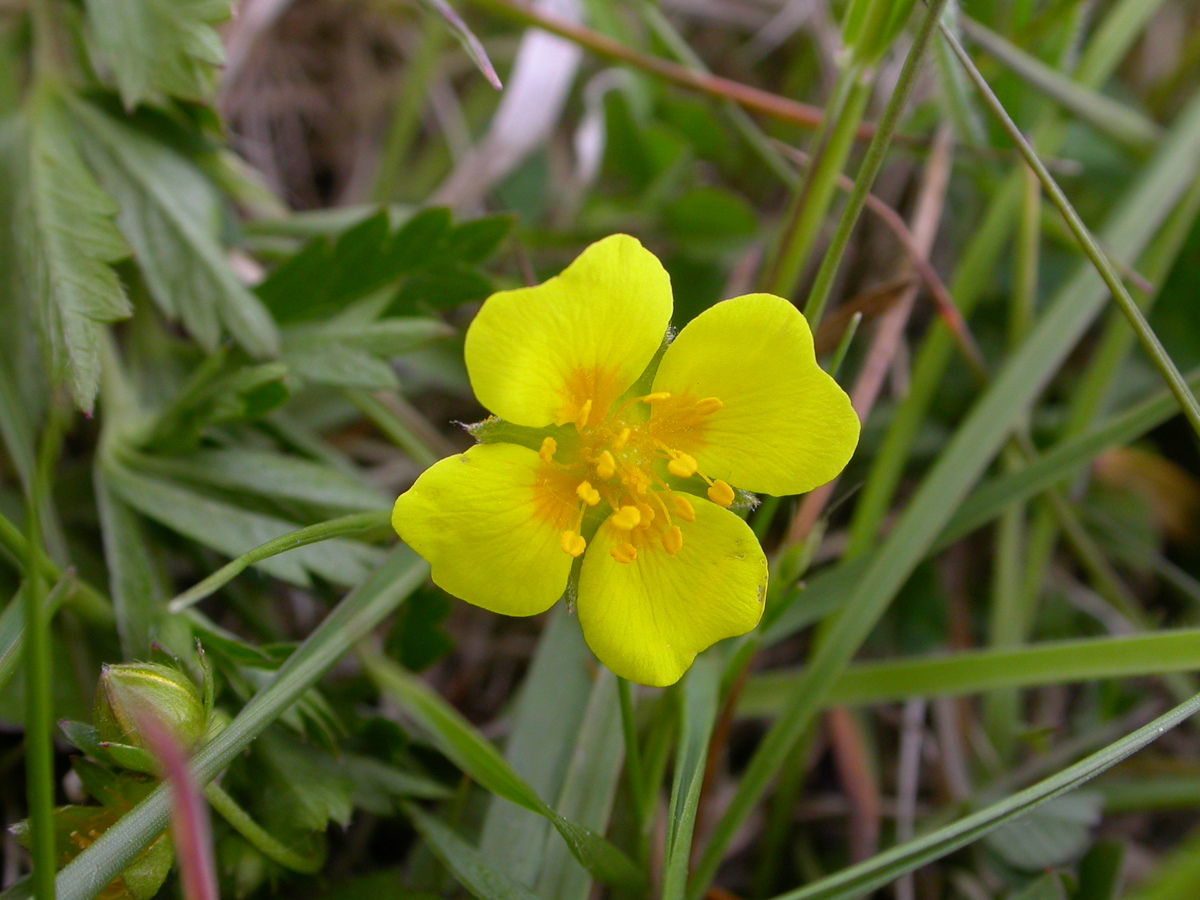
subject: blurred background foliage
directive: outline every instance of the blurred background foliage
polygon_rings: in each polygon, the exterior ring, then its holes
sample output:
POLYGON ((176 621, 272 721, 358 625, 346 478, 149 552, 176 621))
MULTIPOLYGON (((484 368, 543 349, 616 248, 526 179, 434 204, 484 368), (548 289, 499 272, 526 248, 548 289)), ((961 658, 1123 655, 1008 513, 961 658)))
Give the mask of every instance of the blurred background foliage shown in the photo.
POLYGON ((1193 431, 1159 380, 1169 362, 1130 331, 1092 267, 1106 253, 1179 369, 1200 367, 1200 5, 1187 0, 486 0, 100 0, 0 1, 0 599, 0 807, 13 830, 3 847, 3 897, 27 896, 57 865, 59 897, 179 895, 164 798, 136 734, 113 732, 105 687, 132 663, 161 666, 196 723, 195 762, 213 810, 218 874, 225 897, 404 898, 800 898, 1190 900, 1200 894, 1200 738, 1188 723, 1077 792, 1060 796, 1158 735, 1143 725, 1194 694, 1200 661, 1200 463, 1193 431), (639 236, 671 272, 677 327, 721 299, 765 287, 790 296, 812 318, 820 357, 852 394, 866 425, 857 455, 837 485, 802 498, 768 498, 749 518, 773 561, 768 613, 758 633, 715 647, 675 689, 630 691, 596 666, 568 610, 519 621, 475 611, 439 592, 386 525, 391 502, 427 465, 472 443, 458 423, 482 419, 461 363, 463 330, 487 294, 554 275, 589 242, 618 230, 639 236), (1099 243, 1090 260, 978 86, 1012 115, 1099 243))

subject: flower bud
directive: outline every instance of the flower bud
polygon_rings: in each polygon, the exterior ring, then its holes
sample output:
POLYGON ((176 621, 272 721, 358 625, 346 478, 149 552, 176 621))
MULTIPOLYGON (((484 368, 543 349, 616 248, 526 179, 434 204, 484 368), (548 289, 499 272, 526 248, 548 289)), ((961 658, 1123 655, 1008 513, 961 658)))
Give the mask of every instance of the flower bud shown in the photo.
POLYGON ((93 723, 102 742, 148 749, 139 728, 139 718, 155 715, 168 729, 172 736, 184 750, 189 750, 205 733, 205 710, 200 694, 189 678, 177 669, 156 663, 125 663, 104 666, 101 673, 93 711, 93 723))

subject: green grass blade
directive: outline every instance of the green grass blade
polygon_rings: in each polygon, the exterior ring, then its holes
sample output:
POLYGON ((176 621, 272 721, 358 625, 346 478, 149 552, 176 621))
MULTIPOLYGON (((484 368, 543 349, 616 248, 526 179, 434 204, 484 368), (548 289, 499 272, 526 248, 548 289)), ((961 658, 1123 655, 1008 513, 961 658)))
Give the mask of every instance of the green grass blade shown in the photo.
POLYGON ((412 804, 405 804, 405 813, 439 859, 446 865, 457 881, 479 900, 538 900, 537 896, 502 872, 490 866, 480 852, 468 843, 446 824, 412 804))
POLYGON ((959 821, 873 857, 867 861, 802 888, 778 896, 773 900, 849 900, 863 895, 980 838, 1004 824, 1018 819, 1038 806, 1077 787, 1133 754, 1200 710, 1200 694, 1129 735, 1057 774, 959 821))
MULTIPOLYGON (((274 679, 245 706, 228 727, 196 754, 192 761, 194 776, 201 785, 213 779, 355 644, 365 636, 427 579, 428 565, 405 546, 397 547, 368 579, 348 595, 279 669, 274 679)), ((168 824, 169 798, 166 790, 160 787, 60 871, 56 883, 58 900, 92 900, 168 824)))
MULTIPOLYGON (((1111 637, 1049 642, 1010 648, 992 648, 929 658, 891 660, 851 665, 831 687, 828 704, 858 705, 891 702, 916 697, 967 695, 1000 688, 1018 688, 1200 670, 1200 629, 1182 629, 1111 637)), ((739 705, 740 716, 775 716, 784 708, 787 691, 802 674, 803 668, 770 672, 749 679, 739 705)))
MULTIPOLYGON (((602 669, 595 678, 584 716, 576 735, 571 761, 554 807, 562 817, 602 835, 609 824, 624 759, 624 743, 616 676, 602 669)), ((556 900, 586 900, 591 895, 593 886, 586 870, 579 866, 564 843, 556 839, 548 842, 543 851, 543 868, 535 890, 539 896, 556 900)))
MULTIPOLYGON (((729 841, 766 790, 793 745, 823 705, 830 688, 916 565, 929 551, 950 516, 1097 315, 1106 297, 1103 282, 1086 266, 1062 290, 971 411, 922 484, 890 534, 850 590, 804 677, 796 683, 785 715, 780 717, 757 749, 728 808, 717 825, 697 871, 697 891, 702 891, 717 870, 729 841)), ((1108 246, 1121 247, 1130 259, 1140 253, 1194 177, 1200 158, 1200 98, 1193 99, 1143 177, 1119 208, 1105 234, 1108 246)))
POLYGON ((1156 123, 1136 110, 1076 82, 972 19, 964 16, 959 19, 966 34, 989 54, 1016 74, 1029 85, 1105 135, 1136 150, 1148 150, 1161 138, 1162 130, 1156 123))
POLYGON ((421 681, 391 661, 375 654, 363 652, 362 657, 365 668, 381 690, 400 706, 429 736, 443 753, 484 788, 526 809, 544 816, 554 825, 580 863, 600 881, 635 888, 642 882, 642 876, 622 852, 599 835, 566 819, 542 800, 534 790, 516 774, 491 743, 485 739, 455 710, 421 681))
MULTIPOLYGON (((552 611, 546 628, 541 637, 513 715, 512 728, 505 743, 505 760, 541 796, 558 796, 592 687, 590 656, 577 621, 561 604, 552 611)), ((523 884, 533 886, 539 874, 550 825, 546 819, 494 794, 489 802, 480 838, 480 851, 488 864, 523 884)))
POLYGON ((942 34, 976 86, 984 100, 1037 176, 1050 200, 1057 208, 1077 240, 1081 249, 1096 268, 1115 301, 1128 319, 1145 351, 1178 401, 1181 409, 1196 433, 1200 436, 1200 405, 1138 306, 1124 285, 1112 262, 1077 213, 1031 146, 953 34, 943 26, 942 34))
POLYGON ((699 658, 685 677, 680 708, 680 740, 678 745, 668 817, 662 900, 682 900, 686 887, 695 822, 711 736, 718 709, 719 697, 720 668, 714 658, 706 655, 699 658))
POLYGON ((390 520, 390 512, 368 512, 348 515, 299 529, 262 544, 234 559, 169 602, 168 612, 178 613, 211 595, 243 572, 251 565, 281 553, 332 538, 362 533, 386 527, 390 520))

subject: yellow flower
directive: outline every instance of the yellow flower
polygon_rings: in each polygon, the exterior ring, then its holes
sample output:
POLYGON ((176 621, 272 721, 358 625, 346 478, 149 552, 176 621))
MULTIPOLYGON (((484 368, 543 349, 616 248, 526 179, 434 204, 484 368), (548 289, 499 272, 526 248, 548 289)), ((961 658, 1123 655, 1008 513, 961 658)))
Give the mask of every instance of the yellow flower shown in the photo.
POLYGON ((431 466, 395 504, 392 523, 403 540, 430 562, 434 583, 467 602, 501 614, 524 616, 544 612, 561 596, 579 557, 577 609, 585 640, 599 659, 616 674, 642 684, 664 686, 678 681, 698 653, 717 641, 753 630, 761 617, 767 582, 766 558, 746 522, 727 509, 737 499, 732 487, 779 496, 806 492, 836 477, 856 447, 859 423, 844 392, 816 363, 810 329, 793 305, 773 295, 755 294, 720 302, 691 321, 658 358, 674 305, 668 276, 658 260, 631 236, 615 235, 589 246, 562 274, 536 287, 500 292, 488 298, 466 335, 465 360, 474 391, 488 411, 536 436, 525 443, 483 443, 431 466))

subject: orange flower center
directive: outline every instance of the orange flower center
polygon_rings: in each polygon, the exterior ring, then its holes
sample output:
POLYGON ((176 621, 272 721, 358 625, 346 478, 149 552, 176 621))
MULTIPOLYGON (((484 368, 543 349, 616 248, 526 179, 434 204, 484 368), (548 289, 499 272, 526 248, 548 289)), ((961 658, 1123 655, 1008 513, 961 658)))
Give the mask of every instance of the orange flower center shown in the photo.
POLYGON ((687 479, 697 476, 707 482, 709 499, 727 509, 736 497, 732 488, 724 481, 707 478, 691 452, 703 445, 703 430, 706 419, 724 407, 716 396, 697 400, 673 396, 667 392, 655 392, 626 401, 617 408, 599 415, 592 398, 586 397, 574 405, 570 420, 579 434, 579 448, 568 461, 555 458, 560 449, 554 438, 545 437, 540 450, 541 461, 556 474, 552 480, 561 490, 570 484, 577 507, 572 527, 562 530, 561 547, 566 554, 578 558, 588 546, 580 531, 586 510, 603 503, 613 510, 608 522, 627 538, 609 551, 618 562, 632 563, 642 547, 659 544, 671 556, 683 547, 683 533, 675 521, 695 522, 695 509, 686 497, 674 491, 656 471, 665 461, 665 469, 676 478, 687 479))

